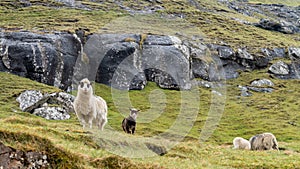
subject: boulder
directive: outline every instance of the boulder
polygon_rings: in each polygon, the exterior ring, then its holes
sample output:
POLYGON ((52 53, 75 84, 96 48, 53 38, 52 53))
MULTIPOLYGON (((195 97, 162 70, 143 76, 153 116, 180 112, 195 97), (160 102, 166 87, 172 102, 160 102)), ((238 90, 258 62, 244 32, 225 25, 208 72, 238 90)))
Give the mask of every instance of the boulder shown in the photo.
POLYGON ((196 48, 194 43, 190 45, 191 54, 191 58, 192 60, 191 65, 193 76, 196 78, 200 78, 204 80, 213 81, 219 81, 225 78, 223 73, 224 69, 222 69, 224 65, 222 63, 222 59, 221 61, 218 55, 212 54, 213 53, 222 47, 217 45, 212 45, 212 44, 207 46, 202 44, 196 44, 196 48), (210 47, 214 50, 211 52, 210 47))
POLYGON ((219 57, 223 59, 231 59, 235 57, 235 53, 233 49, 229 47, 225 46, 220 46, 216 49, 218 50, 219 57))
POLYGON ((28 32, 0 32, 0 71, 6 71, 50 85, 58 87, 66 91, 71 86, 73 73, 73 69, 81 47, 80 43, 73 35, 68 33, 46 34, 39 34, 28 32))
POLYGON ((144 144, 146 145, 148 149, 161 156, 162 156, 168 153, 167 152, 167 151, 165 147, 160 145, 157 145, 153 143, 148 142, 144 144))
POLYGON ((46 103, 51 104, 59 105, 63 107, 66 111, 67 112, 75 112, 73 107, 73 103, 75 99, 75 96, 69 94, 64 92, 56 92, 58 93, 53 93, 49 95, 49 98, 46 103))
POLYGON ((225 77, 226 79, 230 79, 237 78, 239 75, 239 71, 242 71, 246 69, 245 67, 232 60, 221 60, 223 65, 223 68, 225 72, 225 77))
POLYGON ((287 64, 282 61, 279 61, 273 64, 269 67, 269 71, 274 74, 279 75, 288 75, 290 72, 288 64, 287 64))
POLYGON ((189 51, 187 46, 183 44, 181 40, 175 37, 169 36, 163 36, 149 35, 145 41, 143 46, 142 55, 142 67, 145 71, 146 77, 150 77, 148 80, 156 82, 161 88, 176 89, 191 89, 191 73, 189 59, 189 51))
POLYGON ((48 120, 65 120, 70 118, 70 116, 65 109, 58 107, 43 107, 39 108, 36 108, 32 114, 42 117, 48 120))
POLYGON ((73 106, 73 102, 75 98, 75 97, 69 94, 62 92, 55 93, 49 94, 45 94, 43 95, 40 91, 32 90, 27 90, 22 93, 18 96, 16 100, 20 103, 20 109, 23 111, 29 112, 35 115, 51 120, 62 120, 69 119, 70 117, 69 113, 74 111, 73 106), (51 105, 51 104, 56 106, 48 106, 51 105))
POLYGON ((300 59, 300 47, 298 48, 294 47, 290 47, 289 49, 288 47, 288 54, 290 58, 292 57, 296 59, 300 59))
POLYGON ((40 152, 31 152, 33 151, 26 152, 14 149, 14 148, 7 146, 0 142, 0 168, 9 169, 25 168, 40 169, 45 169, 50 167, 49 159, 48 159, 47 155, 44 154, 40 152))
POLYGON ((20 103, 20 109, 25 112, 30 112, 34 109, 38 107, 46 102, 48 98, 43 95, 40 91, 34 90, 26 90, 26 91, 22 93, 17 97, 16 101, 20 103))
POLYGON ((274 86, 274 84, 271 80, 267 79, 258 79, 260 80, 255 80, 251 82, 251 86, 260 87, 266 86, 270 87, 274 86))
POLYGON ((285 48, 275 48, 271 49, 267 48, 262 48, 261 51, 264 55, 264 56, 270 60, 272 60, 276 58, 284 58, 286 56, 285 52, 285 48))
MULTIPOLYGON (((190 81, 191 77, 191 73, 189 61, 189 51, 187 46, 183 44, 181 40, 175 37, 169 36, 149 35, 127 34, 95 34, 88 39, 84 49, 84 54, 89 57, 89 62, 86 67, 81 66, 81 69, 87 69, 86 75, 76 74, 82 76, 76 81, 85 76, 89 77, 89 79, 95 79, 95 81, 120 89, 128 90, 133 89, 143 89, 148 81, 155 81, 161 88, 176 89, 189 89, 191 85, 190 81)), ((85 72, 84 70, 79 72, 85 72)))

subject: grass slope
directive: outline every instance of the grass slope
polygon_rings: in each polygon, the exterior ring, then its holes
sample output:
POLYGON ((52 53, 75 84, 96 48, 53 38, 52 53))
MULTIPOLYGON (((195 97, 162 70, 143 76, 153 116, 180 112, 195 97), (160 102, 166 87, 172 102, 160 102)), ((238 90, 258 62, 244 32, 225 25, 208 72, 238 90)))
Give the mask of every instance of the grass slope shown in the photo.
MULTIPOLYGON (((186 138, 170 150, 166 155, 147 158, 130 159, 119 156, 109 152, 101 146, 101 141, 95 142, 94 136, 82 129, 73 113, 70 120, 53 121, 34 116, 29 113, 21 112, 15 99, 25 89, 36 89, 46 92, 58 91, 58 89, 7 73, 0 73, 0 86, 2 93, 0 100, 0 129, 1 141, 10 146, 27 151, 33 150, 46 152, 50 157, 52 166, 56 168, 171 168, 275 168, 297 168, 300 164, 300 142, 299 127, 300 121, 299 112, 299 90, 298 86, 299 80, 285 80, 271 79, 275 84, 273 93, 255 93, 250 97, 239 97, 240 93, 236 85, 247 85, 253 80, 259 78, 269 78, 264 69, 253 73, 242 73, 240 78, 227 81, 227 91, 225 108, 217 128, 210 138, 204 143, 199 142, 200 131, 205 123, 212 100, 212 94, 211 89, 199 88, 200 104, 195 103, 191 100, 184 100, 180 91, 164 90, 158 88, 155 84, 151 83, 142 91, 133 91, 127 92, 115 90, 100 84, 95 85, 96 94, 106 99, 109 107, 109 125, 116 131, 122 133, 120 125, 123 118, 128 112, 128 105, 121 104, 127 104, 129 95, 129 104, 141 110, 135 138, 144 137, 152 137, 165 132, 170 128, 178 116, 181 104, 188 104, 193 112, 198 105, 202 106, 197 114, 196 120, 186 138), (279 142, 280 152, 272 151, 261 152, 232 150, 231 142, 234 137, 239 136, 249 139, 252 135, 264 132, 272 132, 276 135, 279 142), (157 114, 160 110, 153 108, 153 106, 163 108, 163 113, 157 114), (149 117, 154 117, 153 121, 149 121, 149 117), (162 102, 166 105, 158 106, 162 102)), ((168 139, 172 140, 172 134, 168 139)))
MULTIPOLYGON (((27 7, 23 1, 10 0, 0 1, 0 27, 7 31, 28 30, 36 32, 53 31, 68 31, 73 33, 76 29, 81 28, 86 30, 87 34, 98 32, 138 33, 167 34, 184 34, 191 35, 191 31, 198 35, 203 35, 205 41, 211 43, 224 43, 234 48, 243 47, 247 46, 255 54, 261 47, 270 48, 296 46, 300 46, 298 35, 290 35, 272 31, 265 30, 251 25, 246 25, 239 22, 237 20, 253 23, 258 22, 260 19, 272 17, 264 14, 254 13, 251 17, 240 14, 217 1, 203 0, 194 1, 176 0, 163 0, 161 4, 154 2, 152 3, 145 0, 137 2, 132 0, 122 1, 123 8, 111 1, 96 1, 94 2, 86 0, 77 3, 77 5, 83 5, 90 10, 79 9, 75 8, 61 7, 64 4, 51 0, 30 0, 31 6, 27 7), (124 9, 128 8, 134 11, 142 10, 156 6, 160 5, 165 9, 157 11, 155 15, 140 16, 137 14, 133 17, 124 9)), ((296 0, 280 1, 280 3, 297 6, 300 3, 296 0)), ((249 1, 252 3, 276 3, 273 1, 249 1)))
MULTIPOLYGON (((103 142, 95 142, 95 136, 82 129, 73 113, 70 120, 56 121, 49 121, 20 111, 15 99, 23 90, 36 89, 46 92, 58 91, 58 89, 7 73, 0 73, 0 137, 2 142, 15 148, 27 151, 33 150, 46 152, 49 156, 53 168, 296 168, 300 166, 300 137, 299 130, 300 126, 299 107, 299 80, 281 80, 272 78, 267 74, 267 70, 259 70, 252 72, 243 72, 238 79, 226 81, 225 109, 219 122, 211 127, 217 127, 209 139, 200 143, 199 139, 206 123, 210 110, 221 109, 222 102, 216 102, 212 89, 196 88, 197 94, 193 93, 159 89, 155 84, 149 83, 143 91, 133 91, 127 92, 115 90, 100 84, 95 85, 95 93, 101 96, 107 101, 109 108, 109 125, 112 130, 122 133, 120 126, 121 121, 128 112, 128 107, 132 106, 141 109, 136 134, 133 138, 146 138, 162 134, 171 140, 179 136, 184 136, 185 133, 176 132, 176 125, 173 131, 167 131, 175 123, 180 127, 191 128, 184 140, 170 150, 167 155, 148 158, 131 159, 116 155, 103 148, 103 142), (243 151, 232 150, 231 143, 233 138, 239 136, 249 139, 252 135, 264 132, 273 132, 279 141, 280 152, 270 151, 265 152, 243 151), (251 81, 260 78, 270 78, 275 84, 273 93, 255 93, 250 97, 240 97, 240 92, 236 85, 249 85, 251 81), (177 122, 179 116, 182 121, 177 122), (196 96, 188 98, 184 96, 196 96)), ((170 34, 190 35, 196 34, 204 37, 204 42, 217 43, 223 42, 234 48, 246 46, 255 54, 262 47, 272 48, 277 47, 300 46, 298 35, 289 35, 268 31, 251 26, 242 24, 231 18, 236 18, 250 22, 256 22, 267 16, 257 15, 251 17, 240 14, 215 1, 205 0, 197 1, 199 6, 194 6, 184 0, 162 0, 165 10, 158 11, 155 15, 144 16, 140 15, 132 17, 112 1, 98 1, 92 2, 85 0, 80 3, 94 10, 86 10, 62 7, 62 4, 52 0, 28 0, 33 5, 27 8, 23 1, 11 0, 0 1, 0 27, 6 31, 27 30, 37 32, 50 31, 66 31, 73 32, 79 28, 84 28, 89 33, 94 33, 100 31, 133 33, 129 31, 135 30, 139 33, 170 34), (184 19, 176 18, 172 17, 181 15, 184 19)), ((138 1, 128 0, 123 2, 123 6, 138 10, 154 5, 148 1, 138 1)), ((289 5, 297 6, 298 0, 280 2, 289 5)), ((272 3, 257 0, 250 3, 272 3)))

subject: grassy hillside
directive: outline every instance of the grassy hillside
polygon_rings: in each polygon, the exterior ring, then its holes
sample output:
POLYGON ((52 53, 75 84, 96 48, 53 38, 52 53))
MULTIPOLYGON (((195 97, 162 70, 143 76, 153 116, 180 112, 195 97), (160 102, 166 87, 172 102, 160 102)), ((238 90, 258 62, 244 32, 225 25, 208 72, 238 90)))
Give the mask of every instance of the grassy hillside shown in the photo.
POLYGON ((283 1, 277 0, 251 0, 248 2, 252 3, 256 3, 271 4, 282 4, 292 6, 300 6, 300 2, 297 0, 287 0, 283 1))
MULTIPOLYGON (((109 122, 104 132, 84 131, 73 113, 70 120, 53 121, 34 116, 29 113, 21 112, 15 99, 23 91, 29 89, 36 89, 50 93, 59 89, 10 74, 0 72, 0 141, 17 149, 28 151, 32 150, 46 152, 53 168, 155 168, 272 168, 300 168, 300 117, 299 113, 300 103, 300 95, 299 80, 281 80, 271 77, 264 69, 251 72, 241 72, 239 79, 227 80, 225 87, 221 89, 222 96, 218 97, 214 89, 204 88, 195 88, 190 91, 163 90, 150 82, 144 90, 127 92, 116 90, 104 85, 98 84, 94 86, 96 94, 101 96, 107 101, 109 109, 109 122), (153 143, 160 142, 173 145, 180 140, 166 155, 146 158, 129 158, 118 155, 109 150, 117 143, 121 143, 114 146, 122 148, 132 143, 128 140, 142 140, 149 138, 153 143), (263 132, 272 132, 279 142, 280 151, 240 151, 232 149, 232 138, 239 136, 248 139, 252 136, 263 132), (251 81, 260 78, 270 78, 275 84, 273 93, 253 93, 252 97, 241 97, 238 85, 249 85, 251 81), (131 106, 141 109, 138 119, 136 135, 125 137, 121 128, 121 122, 131 106), (204 135, 206 125, 214 133, 204 142, 199 141, 204 135), (211 119, 213 124, 208 123, 206 119, 211 119), (156 135, 164 138, 156 139, 156 135)), ((206 43, 226 44, 234 48, 246 46, 255 54, 262 47, 272 48, 277 47, 300 46, 299 35, 291 35, 268 31, 249 25, 242 24, 238 20, 254 23, 265 17, 264 15, 246 16, 230 9, 218 1, 204 0, 198 0, 196 6, 192 1, 178 0, 161 0, 162 4, 145 0, 140 1, 130 0, 123 1, 123 9, 113 1, 93 1, 85 0, 80 3, 88 9, 67 7, 61 3, 51 0, 30 0, 26 1, 10 0, 0 1, 0 28, 4 31, 14 31, 27 30, 40 33, 59 31, 66 31, 74 33, 77 28, 85 29, 87 34, 102 32, 161 34, 181 35, 186 38, 196 34, 206 43), (151 15, 131 15, 126 9, 137 11, 155 6, 160 5, 164 8, 151 15), (27 6, 26 2, 30 2, 32 6, 27 6)), ((299 0, 280 1, 252 0, 248 3, 282 3, 293 6, 299 6, 299 0)))
MULTIPOLYGON (((155 2, 152 3, 146 0, 137 2, 132 0, 122 1, 122 8, 112 1, 98 2, 93 2, 86 0, 74 4, 86 7, 82 8, 60 7, 64 4, 51 0, 46 0, 42 1, 36 0, 30 0, 31 6, 27 7, 22 1, 12 0, 0 1, 0 27, 7 31, 26 30, 37 32, 67 31, 72 32, 79 28, 85 29, 87 34, 98 32, 141 33, 168 34, 185 34, 190 35, 191 31, 198 35, 202 35, 205 41, 211 43, 224 43, 234 48, 247 46, 252 52, 257 52, 261 47, 272 48, 277 47, 300 46, 298 35, 292 35, 269 31, 249 25, 242 24, 237 20, 253 23, 257 22, 261 19, 271 17, 258 13, 254 14, 252 17, 240 14, 229 8, 224 4, 217 1, 204 0, 191 2, 183 0, 162 0, 162 4, 155 2), (133 11, 139 11, 153 8, 158 5, 160 5, 164 8, 151 15, 142 15, 137 12, 133 18, 126 9, 133 11)), ((292 0, 288 1, 279 1, 282 3, 295 6, 299 5, 298 0, 292 0)), ((275 1, 250 1, 250 3, 275 3, 275 1)))
MULTIPOLYGON (((196 120, 186 138, 170 150, 166 155, 147 158, 130 159, 115 155, 103 147, 103 142, 95 140, 96 135, 83 130, 73 113, 70 120, 56 121, 47 120, 20 111, 15 98, 25 89, 38 89, 44 92, 52 92, 58 89, 6 73, 0 73, 0 86, 2 93, 0 100, 0 129, 1 141, 16 148, 28 151, 32 150, 46 152, 49 156, 54 167, 63 168, 92 168, 96 167, 119 168, 229 168, 294 168, 300 165, 299 147, 300 139, 299 131, 300 117, 298 112, 299 108, 299 80, 284 80, 272 79, 275 84, 274 93, 255 93, 250 97, 239 97, 240 93, 236 85, 246 85, 255 79, 269 76, 263 71, 257 71, 253 73, 242 73, 240 78, 233 80, 227 81, 226 105, 220 121, 211 137, 205 142, 199 142, 200 134, 207 117, 212 100, 212 94, 211 89, 199 88, 200 104, 200 109, 197 113, 196 120), (261 152, 232 150, 231 140, 238 135, 249 139, 252 135, 264 132, 273 132, 279 141, 280 152, 272 151, 261 152)), ((126 103, 128 93, 132 106, 141 109, 136 135, 131 138, 143 138, 156 136, 161 133, 166 133, 178 116, 181 104, 188 104, 195 108, 199 104, 189 100, 184 100, 180 91, 161 90, 151 83, 142 91, 132 91, 128 92, 113 90, 106 86, 97 84, 95 87, 96 93, 106 99, 109 107, 109 122, 101 137, 110 140, 116 141, 117 137, 110 138, 109 132, 113 130, 123 135, 120 125, 124 115, 128 114, 127 106, 121 104, 126 103), (150 105, 164 108, 162 114, 157 115, 158 111, 150 105), (161 102, 166 102, 165 106, 157 106, 161 102), (149 122, 149 117, 155 117, 153 121, 149 122)), ((171 140, 177 135, 172 135, 167 138, 171 140)))

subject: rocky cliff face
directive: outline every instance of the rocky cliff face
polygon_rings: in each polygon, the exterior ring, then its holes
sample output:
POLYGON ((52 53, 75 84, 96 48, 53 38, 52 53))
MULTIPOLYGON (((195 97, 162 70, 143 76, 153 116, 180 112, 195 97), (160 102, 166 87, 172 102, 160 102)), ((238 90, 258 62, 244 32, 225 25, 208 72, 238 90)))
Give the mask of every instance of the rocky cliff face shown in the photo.
MULTIPOLYGON (((85 36, 83 31, 79 30, 74 34, 59 32, 49 34, 40 34, 29 32, 7 32, 1 29, 0 36, 0 71, 6 71, 66 90, 72 90, 82 78, 87 77, 92 80, 120 89, 126 89, 139 90, 144 88, 148 81, 155 81, 161 88, 172 89, 188 89, 194 84, 193 79, 198 78, 209 81, 216 81, 224 79, 237 78, 240 71, 267 68, 269 72, 282 79, 299 78, 300 64, 300 46, 271 47, 263 46, 258 50, 246 45, 234 46, 215 37, 217 42, 212 44, 211 41, 204 43, 205 39, 195 37, 188 39, 177 36, 145 34, 133 34, 92 34, 85 36)), ((238 12, 244 16, 251 17, 256 21, 251 22, 232 17, 231 19, 241 24, 283 34, 296 35, 300 33, 300 8, 274 4, 269 5, 249 3, 245 0, 232 1, 222 0, 216 2, 225 9, 210 7, 196 1, 188 1, 182 4, 195 8, 197 12, 214 13, 238 12)), ((147 1, 144 8, 128 4, 121 1, 115 1, 112 5, 132 14, 149 14, 167 10, 170 2, 156 1, 147 1)), ((63 2, 62 6, 84 10, 94 10, 86 4, 65 0, 60 0, 57 2, 63 2)), ((189 11, 185 13, 174 13, 161 17, 177 17, 184 18, 188 17, 189 11)), ((35 5, 27 1, 19 7, 25 7, 35 5)), ((206 18, 199 17, 202 23, 210 23, 206 18)), ((300 41, 294 35, 292 41, 300 41)), ((103 3, 96 1, 92 3, 103 3)), ((47 3, 40 3, 46 6, 47 3)), ((71 21, 77 22, 77 19, 71 21)))
POLYGON ((65 33, 49 34, 37 34, 29 32, 0 32, 0 57, 1 55, 0 68, 1 71, 6 71, 41 82, 46 84, 55 86, 65 90, 71 85, 74 65, 78 56, 78 52, 80 51, 80 43, 76 40, 72 34, 65 33))
POLYGON ((297 78, 299 70, 300 48, 291 47, 287 49, 282 48, 268 49, 262 48, 260 55, 254 55, 249 53, 246 48, 239 48, 235 50, 227 46, 198 43, 186 40, 182 40, 174 36, 151 35, 139 34, 97 34, 89 36, 87 42, 83 45, 79 37, 68 33, 48 34, 36 34, 28 32, 0 32, 1 44, 1 52, 0 71, 6 71, 38 81, 46 84, 53 85, 65 90, 71 89, 72 82, 75 84, 84 77, 88 77, 93 80, 120 89, 143 89, 148 81, 155 81, 161 88, 172 89, 189 89, 192 85, 193 78, 201 78, 205 80, 212 81, 234 78, 238 77, 239 71, 247 69, 250 70, 270 67, 269 71, 280 78, 297 78), (280 62, 270 66, 270 62, 278 58, 290 58, 292 62, 288 63, 280 62))

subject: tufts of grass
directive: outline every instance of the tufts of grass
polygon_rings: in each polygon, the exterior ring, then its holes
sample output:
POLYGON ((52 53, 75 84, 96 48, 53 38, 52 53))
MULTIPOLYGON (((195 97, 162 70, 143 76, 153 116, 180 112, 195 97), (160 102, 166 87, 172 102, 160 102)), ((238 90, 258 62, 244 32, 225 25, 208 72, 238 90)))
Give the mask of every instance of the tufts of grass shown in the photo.
POLYGON ((283 1, 277 0, 252 0, 248 1, 251 3, 255 3, 270 4, 281 4, 291 6, 295 6, 295 7, 300 5, 300 2, 297 0, 287 0, 283 1))
MULTIPOLYGON (((111 129, 122 134, 121 120, 129 114, 129 107, 135 107, 141 110, 137 122, 137 132, 133 138, 150 138, 162 134, 163 138, 172 142, 184 134, 173 125, 188 128, 187 137, 179 142, 163 156, 156 156, 149 158, 143 158, 131 159, 113 154, 105 148, 105 144, 115 144, 106 141, 110 135, 101 135, 102 140, 95 140, 95 136, 88 131, 83 130, 74 113, 69 120, 56 121, 48 120, 20 111, 15 99, 20 92, 26 89, 37 89, 43 92, 51 92, 58 91, 58 89, 7 73, 0 73, 0 84, 2 92, 0 99, 0 129, 1 141, 15 148, 27 151, 39 151, 47 153, 53 168, 200 168, 272 168, 276 167, 283 168, 294 168, 299 165, 300 137, 298 133, 300 121, 298 112, 299 108, 299 90, 298 86, 299 80, 287 80, 271 79, 275 84, 273 93, 255 93, 250 97, 241 97, 237 85, 248 85, 252 80, 260 78, 270 78, 265 69, 252 72, 243 72, 238 79, 230 80, 226 82, 227 89, 225 109, 215 131, 206 142, 199 142, 199 138, 212 104, 217 104, 213 100, 212 89, 197 88, 199 100, 192 97, 188 99, 185 94, 193 96, 189 91, 164 90, 157 87, 155 83, 150 82, 143 91, 120 91, 98 83, 94 86, 96 94, 102 97, 107 101, 109 109, 109 122, 105 129, 108 133, 111 129), (277 137, 281 151, 260 152, 232 150, 232 138, 239 136, 247 139, 256 133, 271 132, 277 137), (178 118, 182 118, 183 124, 177 122, 178 118), (191 125, 190 130, 185 124, 191 125), (196 117, 191 113, 196 111, 196 117), (196 108, 200 105, 200 109, 196 108)), ((116 137, 114 141, 118 141, 116 137)))

